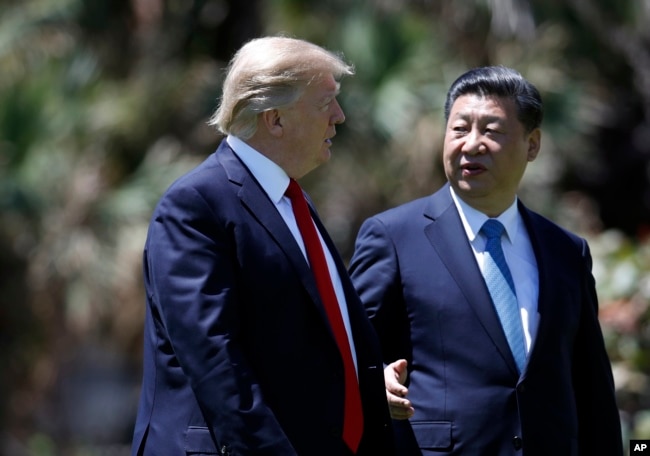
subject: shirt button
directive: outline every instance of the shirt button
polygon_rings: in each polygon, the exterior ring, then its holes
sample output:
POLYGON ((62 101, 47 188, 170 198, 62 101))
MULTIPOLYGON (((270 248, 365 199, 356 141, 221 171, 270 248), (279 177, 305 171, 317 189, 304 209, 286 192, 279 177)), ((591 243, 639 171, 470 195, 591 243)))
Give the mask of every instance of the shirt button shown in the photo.
POLYGON ((523 446, 523 441, 521 437, 517 436, 516 436, 512 438, 512 443, 515 450, 520 450, 523 446))

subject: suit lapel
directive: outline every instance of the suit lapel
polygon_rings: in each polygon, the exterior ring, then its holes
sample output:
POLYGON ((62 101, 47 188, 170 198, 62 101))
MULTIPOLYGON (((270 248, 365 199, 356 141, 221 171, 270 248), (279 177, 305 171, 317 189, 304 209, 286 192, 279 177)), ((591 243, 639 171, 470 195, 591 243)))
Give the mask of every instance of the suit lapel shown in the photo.
MULTIPOLYGON (((350 325, 355 342, 355 346, 357 357, 357 366, 360 369, 364 363, 363 354, 365 352, 367 341, 366 336, 358 340, 357 336, 364 334, 365 330, 361 327, 361 323, 367 320, 367 316, 358 296, 350 279, 346 268, 333 241, 329 235, 310 199, 307 197, 308 203, 313 220, 324 241, 326 246, 331 253, 339 275, 345 297, 350 325)), ((318 305, 322 312, 323 316, 329 323, 329 320, 322 304, 318 305)), ((335 337, 328 322, 328 327, 333 338, 335 337)), ((309 278, 313 277, 309 270, 309 278)), ((320 297, 318 301, 320 304, 320 297)))
MULTIPOLYGON (((235 190, 243 205, 268 233, 278 246, 286 255, 298 275, 311 299, 316 305, 323 318, 327 321, 327 316, 319 294, 314 277, 304 256, 294 237, 271 200, 255 178, 227 144, 224 140, 215 154, 222 165, 231 183, 235 186, 235 190)), ((318 220, 319 229, 324 233, 318 220)))
POLYGON ((311 202, 308 200, 313 219, 318 229, 321 234, 326 245, 332 254, 333 259, 337 269, 338 274, 340 278, 348 307, 348 311, 351 325, 354 326, 357 314, 356 311, 361 310, 362 317, 366 318, 365 311, 362 306, 359 298, 350 279, 346 268, 333 241, 330 237, 311 202))
MULTIPOLYGON (((341 282, 346 301, 348 316, 356 353, 357 367, 359 374, 359 381, 361 382, 363 378, 362 372, 375 369, 380 370, 383 368, 374 356, 369 356, 372 352, 373 348, 370 344, 371 337, 375 337, 375 333, 369 334, 373 331, 364 308, 351 280, 346 267, 333 241, 327 232, 310 200, 308 200, 313 219, 324 240, 325 244, 332 254, 341 282)), ((330 332, 334 338, 333 332, 330 327, 330 332)))
POLYGON ((477 263, 471 246, 464 233, 464 228, 459 214, 453 201, 447 184, 429 199, 424 215, 433 221, 425 227, 425 234, 464 296, 480 322, 506 362, 513 371, 517 373, 517 368, 497 314, 492 304, 490 295, 477 263))

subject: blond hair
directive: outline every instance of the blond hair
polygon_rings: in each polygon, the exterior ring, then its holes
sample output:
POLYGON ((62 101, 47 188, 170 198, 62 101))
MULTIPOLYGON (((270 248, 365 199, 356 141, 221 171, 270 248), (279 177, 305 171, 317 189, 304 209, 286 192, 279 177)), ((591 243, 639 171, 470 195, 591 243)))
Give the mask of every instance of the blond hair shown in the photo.
POLYGON ((322 75, 331 74, 339 81, 343 76, 354 74, 354 68, 345 62, 341 56, 309 42, 298 39, 278 36, 259 38, 249 41, 236 53, 228 65, 226 77, 223 86, 220 105, 208 121, 210 125, 216 126, 221 133, 235 135, 242 139, 249 139, 256 131, 258 114, 269 110, 283 108, 297 101, 307 86, 322 75))

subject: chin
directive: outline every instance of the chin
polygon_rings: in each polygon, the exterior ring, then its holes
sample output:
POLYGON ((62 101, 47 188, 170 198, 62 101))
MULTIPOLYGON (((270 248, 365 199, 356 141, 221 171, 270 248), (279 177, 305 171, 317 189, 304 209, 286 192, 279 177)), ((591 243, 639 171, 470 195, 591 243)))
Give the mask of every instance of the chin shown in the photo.
POLYGON ((329 161, 331 157, 331 151, 328 146, 328 148, 322 153, 321 158, 321 164, 325 163, 329 161))
POLYGON ((455 189, 456 190, 460 192, 470 192, 473 190, 473 186, 469 183, 463 180, 458 180, 450 182, 455 189))

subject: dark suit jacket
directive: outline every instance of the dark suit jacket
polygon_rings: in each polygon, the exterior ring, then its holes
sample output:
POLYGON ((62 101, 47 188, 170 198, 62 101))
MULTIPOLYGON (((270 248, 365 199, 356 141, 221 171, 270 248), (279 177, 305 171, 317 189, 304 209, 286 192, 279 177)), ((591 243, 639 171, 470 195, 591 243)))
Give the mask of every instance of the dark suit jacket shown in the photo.
POLYGON ((611 369, 597 317, 597 300, 589 250, 586 242, 519 204, 519 209, 530 237, 539 269, 539 326, 527 367, 520 377, 455 205, 447 185, 431 196, 414 201, 370 218, 362 226, 350 266, 351 276, 380 338, 386 364, 402 357, 409 361, 409 397, 416 409, 411 421, 395 421, 399 455, 522 455, 514 449, 523 445, 523 456, 622 455, 621 434, 611 369))
MULTIPOLYGON (((216 152, 170 187, 154 211, 145 248, 144 273, 147 300, 144 341, 144 378, 131 453, 157 456, 191 454, 270 455, 342 455, 347 453, 341 438, 344 401, 344 387, 342 362, 310 269, 293 236, 270 199, 224 140, 216 152)), ((346 295, 358 362, 359 379, 365 416, 365 427, 359 455, 374 455, 390 451, 392 440, 378 340, 330 238, 314 213, 315 220, 337 263, 346 295)))

